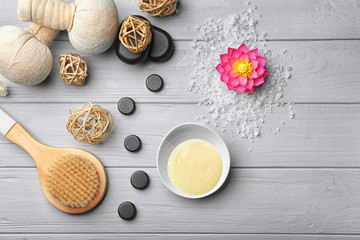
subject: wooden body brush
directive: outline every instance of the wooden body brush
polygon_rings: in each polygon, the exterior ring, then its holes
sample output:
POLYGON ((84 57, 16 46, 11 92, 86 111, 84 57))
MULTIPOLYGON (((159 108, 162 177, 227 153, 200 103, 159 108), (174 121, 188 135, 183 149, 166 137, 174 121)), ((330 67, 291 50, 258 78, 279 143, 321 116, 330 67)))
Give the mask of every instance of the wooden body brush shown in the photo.
POLYGON ((99 160, 93 155, 85 150, 72 148, 57 148, 45 145, 36 140, 18 123, 0 109, 0 133, 10 140, 18 145, 30 154, 36 163, 39 175, 41 186, 44 193, 49 202, 62 211, 75 214, 87 212, 95 207, 100 203, 106 192, 107 184, 106 174, 103 166, 99 160))

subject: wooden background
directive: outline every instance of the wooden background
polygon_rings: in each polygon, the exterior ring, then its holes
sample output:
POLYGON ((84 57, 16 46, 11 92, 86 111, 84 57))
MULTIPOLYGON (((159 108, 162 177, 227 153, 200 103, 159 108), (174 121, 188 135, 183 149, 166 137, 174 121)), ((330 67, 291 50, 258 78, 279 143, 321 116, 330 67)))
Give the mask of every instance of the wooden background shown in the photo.
MULTIPOLYGON (((246 8, 244 0, 181 0, 178 14, 164 18, 148 17, 152 23, 167 30, 175 38, 176 53, 169 62, 160 64, 150 63, 133 66, 126 65, 118 60, 112 48, 102 55, 87 56, 90 73, 86 85, 81 87, 67 85, 59 79, 58 55, 69 51, 76 52, 67 40, 67 33, 61 33, 50 46, 54 57, 53 71, 47 81, 40 85, 32 87, 24 87, 9 83, 10 96, 0 98, 0 106, 25 126, 36 138, 50 145, 81 147, 97 155, 105 165, 109 178, 108 192, 102 204, 92 212, 77 216, 62 213, 47 202, 42 193, 35 164, 25 152, 4 138, 0 138, 0 239, 213 239, 281 239, 360 239, 360 78, 360 0, 252 0, 250 6, 257 6, 257 12, 263 16, 257 27, 259 32, 268 32, 269 45, 273 49, 287 49, 295 55, 291 80, 283 101, 294 101, 295 120, 288 121, 286 109, 277 109, 267 117, 262 135, 252 144, 239 138, 232 138, 225 134, 221 134, 230 148, 232 165, 228 183, 221 191, 210 197, 200 200, 190 200, 181 198, 168 191, 157 175, 155 164, 156 150, 164 134, 175 125, 187 121, 194 121, 200 112, 206 114, 206 109, 198 106, 198 96, 187 91, 192 61, 191 41, 197 36, 195 25, 209 17, 225 17, 246 8), (69 108, 82 105, 87 101, 92 101, 111 111, 115 118, 115 133, 105 144, 91 146, 76 142, 65 128, 69 108), (129 182, 130 175, 137 169, 145 170, 152 180, 148 189, 141 191, 134 189, 129 182), (129 222, 121 220, 117 213, 118 204, 128 199, 137 205, 138 213, 137 218, 129 222), (116 107, 117 100, 125 96, 133 97, 137 104, 137 112, 131 116, 120 115, 116 107), (153 73, 159 73, 165 80, 165 89, 159 93, 148 92, 144 84, 146 77, 153 73), (143 149, 138 153, 128 153, 123 146, 123 139, 130 134, 137 134, 143 141, 143 149), (280 133, 274 136, 269 129, 278 125, 283 120, 287 120, 280 133)), ((0 0, 0 24, 4 25, 29 26, 16 18, 17 1, 0 0)), ((136 0, 116 0, 120 20, 131 14, 140 14, 136 0)))

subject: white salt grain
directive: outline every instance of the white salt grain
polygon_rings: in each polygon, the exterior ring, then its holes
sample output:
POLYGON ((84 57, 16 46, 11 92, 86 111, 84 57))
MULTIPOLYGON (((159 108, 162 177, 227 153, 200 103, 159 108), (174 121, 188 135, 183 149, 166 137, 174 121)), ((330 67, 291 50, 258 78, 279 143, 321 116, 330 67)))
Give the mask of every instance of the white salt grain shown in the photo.
POLYGON ((8 95, 7 86, 5 83, 4 84, 0 78, 0 96, 6 96, 8 95))
MULTIPOLYGON (((249 140, 253 142, 254 138, 260 135, 261 129, 264 122, 265 116, 273 111, 273 107, 279 106, 283 97, 283 91, 289 82, 291 67, 286 65, 294 57, 288 54, 286 49, 279 50, 279 52, 266 47, 266 39, 267 33, 259 34, 256 30, 256 25, 259 19, 260 15, 255 13, 256 12, 250 7, 239 14, 232 15, 224 19, 210 19, 200 24, 197 28, 200 35, 200 41, 193 45, 195 61, 190 78, 189 91, 198 94, 201 100, 199 106, 206 106, 211 117, 208 123, 219 128, 221 132, 227 132, 231 135, 236 135, 249 140), (243 93, 228 90, 225 83, 220 81, 220 74, 215 70, 215 66, 220 63, 220 54, 226 53, 228 47, 237 48, 244 42, 250 49, 259 48, 259 55, 267 57, 266 69, 271 73, 266 78, 264 84, 256 88, 253 94, 243 93), (286 64, 282 64, 281 60, 285 60, 286 64)), ((280 128, 274 130, 277 134, 280 130, 280 128)), ((203 119, 206 117, 202 116, 198 119, 203 119)), ((250 6, 250 1, 245 3, 250 6)), ((289 118, 294 118, 293 112, 291 117, 289 118)))

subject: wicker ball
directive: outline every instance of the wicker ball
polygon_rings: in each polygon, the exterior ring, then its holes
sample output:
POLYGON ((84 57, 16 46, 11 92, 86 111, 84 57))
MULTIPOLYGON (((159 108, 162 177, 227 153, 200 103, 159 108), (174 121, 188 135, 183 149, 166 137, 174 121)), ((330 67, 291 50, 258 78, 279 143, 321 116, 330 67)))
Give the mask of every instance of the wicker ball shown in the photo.
POLYGON ((93 105, 92 103, 87 103, 81 108, 80 108, 74 112, 70 111, 71 116, 69 118, 66 127, 67 129, 73 136, 77 141, 91 144, 95 144, 100 143, 106 140, 110 136, 112 131, 114 127, 113 122, 113 117, 109 110, 104 109, 97 105, 93 105))
POLYGON ((60 63, 60 75, 61 79, 65 81, 67 84, 72 85, 83 85, 85 82, 87 75, 87 67, 86 60, 81 56, 77 54, 70 53, 66 53, 68 54, 60 55, 59 59, 60 63))
POLYGON ((177 0, 139 0, 139 7, 141 11, 146 12, 150 15, 153 16, 164 16, 169 15, 177 11, 176 6, 177 8, 177 0))
POLYGON ((132 52, 137 53, 146 50, 148 45, 151 41, 152 35, 149 21, 134 16, 130 16, 124 20, 121 27, 119 34, 119 39, 126 48, 132 52))

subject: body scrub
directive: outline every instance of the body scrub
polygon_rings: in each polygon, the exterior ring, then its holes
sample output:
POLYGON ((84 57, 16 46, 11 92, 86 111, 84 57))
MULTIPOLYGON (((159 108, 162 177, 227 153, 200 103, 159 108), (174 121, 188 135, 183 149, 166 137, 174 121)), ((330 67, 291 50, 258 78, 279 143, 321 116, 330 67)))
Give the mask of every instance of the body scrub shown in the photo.
POLYGON ((222 173, 222 160, 218 151, 213 145, 205 141, 198 139, 190 139, 179 144, 172 152, 169 158, 168 165, 168 172, 170 179, 174 186, 185 193, 193 195, 201 195, 207 193, 215 187, 219 181, 222 173))

